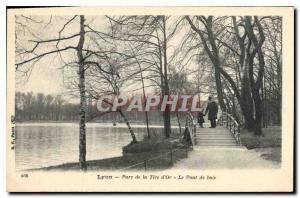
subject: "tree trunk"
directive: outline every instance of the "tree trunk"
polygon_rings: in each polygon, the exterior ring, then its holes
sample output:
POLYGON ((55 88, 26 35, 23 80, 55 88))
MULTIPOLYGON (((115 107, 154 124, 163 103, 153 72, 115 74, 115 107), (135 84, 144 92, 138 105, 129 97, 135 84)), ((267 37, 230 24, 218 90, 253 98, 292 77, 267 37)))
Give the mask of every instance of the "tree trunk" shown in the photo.
MULTIPOLYGON (((165 16, 163 16, 163 33, 164 37, 163 46, 163 50, 164 56, 163 54, 164 60, 164 95, 167 95, 169 100, 170 91, 169 90, 167 65, 167 46, 166 29, 166 25, 165 16)), ((164 125, 166 139, 170 137, 171 130, 170 117, 170 112, 169 105, 166 105, 166 108, 164 112, 164 125)))
POLYGON ((137 143, 137 141, 134 133, 129 122, 127 118, 121 109, 117 108, 119 109, 117 110, 120 114, 122 118, 123 118, 129 130, 130 134, 132 138, 132 143, 137 143))
MULTIPOLYGON (((161 93, 161 98, 163 98, 165 94, 165 80, 163 70, 163 56, 160 43, 161 43, 159 39, 158 38, 159 48, 158 46, 159 56, 159 67, 160 77, 161 85, 160 83, 161 93)), ((165 135, 166 133, 166 127, 167 129, 166 120, 165 111, 161 114, 163 114, 164 130, 165 135)))
POLYGON ((253 98, 255 105, 255 118, 254 131, 255 135, 262 135, 262 105, 261 98, 259 93, 259 89, 255 89, 257 90, 253 90, 252 95, 253 93, 253 98))
POLYGON ((179 117, 178 111, 176 111, 177 122, 178 122, 179 129, 180 135, 182 131, 181 127, 181 123, 179 117))
POLYGON ((254 129, 254 121, 253 102, 249 80, 249 79, 246 75, 248 74, 244 74, 241 84, 241 99, 240 103, 241 109, 245 119, 245 126, 248 131, 253 131, 254 129))
POLYGON ((245 18, 245 27, 249 40, 251 40, 254 45, 254 48, 249 58, 248 67, 249 65, 249 76, 251 88, 252 96, 254 102, 255 110, 255 125, 254 123, 255 131, 255 135, 262 135, 262 102, 260 94, 260 89, 262 88, 264 72, 265 63, 264 59, 264 55, 262 51, 262 46, 265 40, 265 38, 263 30, 261 25, 257 17, 255 15, 254 20, 256 25, 259 33, 260 40, 258 41, 257 37, 254 33, 254 31, 251 17, 247 16, 245 18), (257 53, 258 61, 258 66, 259 66, 257 74, 256 81, 255 82, 254 75, 254 59, 256 55, 257 53))
POLYGON ((215 77, 217 92, 218 99, 220 106, 223 111, 226 111, 226 107, 224 102, 223 93, 223 89, 221 81, 221 77, 219 69, 221 67, 219 55, 219 51, 216 44, 215 40, 215 36, 212 27, 213 29, 213 23, 212 18, 210 15, 206 20, 206 27, 208 35, 208 39, 211 46, 213 52, 212 53, 210 57, 213 59, 212 61, 214 65, 215 71, 215 77))
POLYGON ((226 106, 224 102, 223 91, 222 83, 221 81, 221 77, 219 69, 220 65, 215 65, 215 78, 217 93, 218 100, 220 107, 222 111, 226 111, 226 106))
POLYGON ((278 117, 278 121, 281 126, 282 118, 282 93, 281 95, 282 91, 282 65, 281 61, 279 61, 277 67, 277 75, 278 81, 277 81, 279 89, 278 92, 279 93, 278 96, 278 107, 279 111, 277 113, 278 117))
POLYGON ((79 125, 80 129, 79 134, 79 163, 80 169, 84 171, 87 169, 86 160, 86 127, 85 125, 86 121, 86 117, 85 113, 86 109, 86 105, 85 84, 85 75, 84 60, 82 52, 83 47, 84 43, 85 32, 84 29, 84 22, 85 20, 83 15, 80 15, 80 37, 79 42, 77 48, 77 52, 79 68, 79 73, 78 71, 79 77, 79 82, 80 102, 80 121, 79 125))
POLYGON ((216 87, 217 91, 218 101, 222 110, 224 111, 226 110, 226 106, 224 102, 223 94, 223 90, 221 81, 220 66, 219 52, 215 42, 215 37, 212 30, 212 18, 211 16, 207 18, 202 18, 206 21, 201 21, 204 25, 207 31, 208 38, 205 38, 202 32, 196 27, 188 16, 186 18, 194 31, 198 33, 204 46, 204 48, 210 59, 214 67, 215 73, 215 77, 216 87), (208 48, 207 39, 210 45, 212 49, 208 48))
MULTIPOLYGON (((143 97, 144 103, 144 108, 146 105, 146 97, 145 88, 143 74, 141 66, 139 62, 138 63, 140 71, 141 80, 142 84, 143 97)), ((151 135, 150 137, 149 121, 148 114, 148 113, 149 112, 145 111, 146 124, 147 130, 147 135, 150 140, 151 135)))

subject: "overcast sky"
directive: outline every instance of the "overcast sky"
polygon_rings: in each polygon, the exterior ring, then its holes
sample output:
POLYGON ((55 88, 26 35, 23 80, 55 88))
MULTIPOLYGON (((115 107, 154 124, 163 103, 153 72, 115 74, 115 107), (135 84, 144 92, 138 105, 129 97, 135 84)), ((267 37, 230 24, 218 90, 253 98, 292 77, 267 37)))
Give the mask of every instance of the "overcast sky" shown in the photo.
MULTIPOLYGON (((55 55, 50 55, 42 58, 33 68, 30 74, 29 78, 24 78, 23 74, 17 73, 16 76, 16 91, 50 94, 64 94, 67 90, 64 82, 62 66, 62 62, 59 56, 55 55)), ((58 32, 68 20, 74 16, 62 16, 58 17, 42 16, 38 16, 34 19, 37 21, 42 21, 48 25, 46 25, 30 21, 23 18, 19 19, 19 21, 27 25, 34 34, 24 33, 21 28, 18 34, 18 40, 21 45, 27 48, 32 48, 33 44, 32 42, 28 42, 28 40, 38 40, 58 38, 58 32), (46 23, 49 22, 51 17, 51 23, 46 23)), ((103 16, 91 17, 92 16, 86 18, 86 22, 93 27, 103 31, 108 27, 107 19, 103 16)), ((186 29, 182 29, 168 44, 168 56, 173 53, 181 41, 186 29)), ((62 34, 62 36, 69 36, 79 32, 79 25, 78 20, 75 21, 66 28, 62 34)), ((76 46, 78 42, 78 38, 68 40, 68 43, 61 42, 60 45, 65 46, 63 44, 76 46)), ((42 45, 38 47, 41 53, 47 50, 53 49, 53 45, 42 45)), ((63 53, 63 58, 66 62, 69 58, 74 58, 74 52, 63 53)), ((151 92, 152 88, 148 88, 147 92, 151 92)), ((173 18, 171 18, 169 22, 171 23, 173 18)), ((139 84, 135 86, 141 87, 141 85, 139 84)))

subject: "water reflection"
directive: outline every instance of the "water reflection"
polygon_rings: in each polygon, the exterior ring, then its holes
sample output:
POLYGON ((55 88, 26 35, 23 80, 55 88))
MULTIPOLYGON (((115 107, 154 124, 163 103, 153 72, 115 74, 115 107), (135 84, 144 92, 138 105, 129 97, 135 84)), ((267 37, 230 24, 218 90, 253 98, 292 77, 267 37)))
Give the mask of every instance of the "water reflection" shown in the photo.
MULTIPOLYGON (((79 129, 78 124, 67 123, 50 123, 42 123, 36 124, 17 124, 16 129, 16 169, 19 170, 37 168, 65 163, 78 161, 78 146, 79 138, 78 140, 79 129)), ((87 160, 100 159, 111 157, 120 156, 122 153, 122 147, 126 145, 131 141, 131 137, 125 125, 119 125, 116 127, 112 127, 112 124, 94 124, 87 124, 87 160)), ((139 141, 146 135, 146 128, 140 124, 132 127, 139 141)))

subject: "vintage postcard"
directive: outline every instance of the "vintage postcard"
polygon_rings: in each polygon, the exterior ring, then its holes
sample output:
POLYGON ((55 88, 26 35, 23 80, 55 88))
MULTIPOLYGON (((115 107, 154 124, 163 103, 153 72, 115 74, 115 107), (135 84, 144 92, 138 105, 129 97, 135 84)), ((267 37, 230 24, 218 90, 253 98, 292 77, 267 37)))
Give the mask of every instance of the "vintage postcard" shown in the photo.
POLYGON ((294 192, 294 7, 67 7, 41 7, 37 8, 7 8, 7 132, 7 191, 12 192, 294 192))

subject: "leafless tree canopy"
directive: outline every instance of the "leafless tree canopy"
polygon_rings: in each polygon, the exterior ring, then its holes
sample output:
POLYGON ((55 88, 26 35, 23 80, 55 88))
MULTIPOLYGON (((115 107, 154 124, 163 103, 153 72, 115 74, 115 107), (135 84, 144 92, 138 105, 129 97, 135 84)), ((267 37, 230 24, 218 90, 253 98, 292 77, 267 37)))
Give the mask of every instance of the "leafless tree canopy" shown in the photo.
MULTIPOLYGON (((138 16, 85 16, 81 15, 69 16, 29 16, 19 15, 15 16, 16 38, 16 47, 15 68, 18 76, 28 78, 35 65, 39 64, 45 58, 53 60, 60 65, 69 94, 80 99, 79 111, 80 123, 80 152, 79 159, 82 169, 86 169, 85 158, 85 148, 86 96, 96 99, 104 95, 117 95, 121 93, 134 94, 141 94, 144 98, 149 92, 163 95, 178 94, 186 94, 204 96, 211 95, 216 97, 222 110, 232 113, 243 126, 257 135, 262 135, 262 127, 269 123, 280 124, 281 120, 282 64, 282 17, 272 16, 163 16, 144 15, 138 16)), ((165 136, 169 138, 171 131, 170 112, 168 108, 163 114, 165 136)), ((120 108, 119 112, 127 124, 134 144, 136 139, 126 115, 120 108)), ((148 126, 149 118, 146 112, 145 117, 148 126)), ((52 65, 43 65, 48 68, 52 65)))

